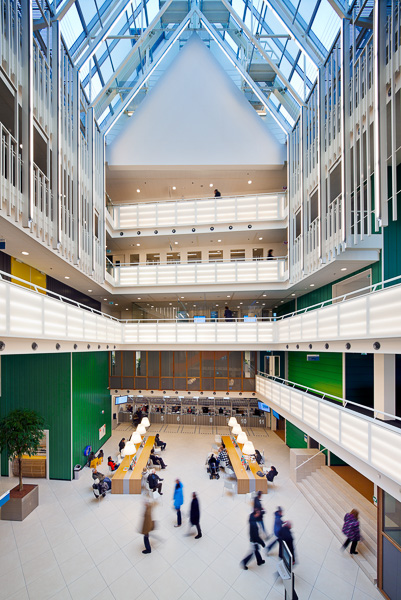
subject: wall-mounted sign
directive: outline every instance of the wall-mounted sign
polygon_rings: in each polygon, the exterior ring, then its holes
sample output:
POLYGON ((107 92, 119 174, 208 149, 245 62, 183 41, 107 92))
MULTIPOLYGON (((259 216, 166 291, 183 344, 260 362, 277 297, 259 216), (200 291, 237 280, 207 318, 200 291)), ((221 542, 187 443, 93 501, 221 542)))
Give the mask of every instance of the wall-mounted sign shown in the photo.
POLYGON ((307 355, 307 361, 319 361, 320 357, 319 354, 315 354, 311 355, 307 355))
POLYGON ((105 424, 100 428, 99 429, 99 440, 101 440, 106 434, 106 424, 105 424))

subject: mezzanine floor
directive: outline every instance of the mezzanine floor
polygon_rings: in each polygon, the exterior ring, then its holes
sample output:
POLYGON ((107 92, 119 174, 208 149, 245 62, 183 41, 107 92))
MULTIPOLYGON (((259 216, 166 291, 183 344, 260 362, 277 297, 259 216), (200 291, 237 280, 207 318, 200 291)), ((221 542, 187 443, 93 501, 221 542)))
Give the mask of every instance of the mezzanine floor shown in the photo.
MULTIPOLYGON (((282 600, 284 596, 282 584, 276 573, 277 549, 260 568, 252 561, 247 572, 241 569, 239 563, 249 549, 247 518, 251 509, 244 496, 231 497, 229 493, 223 492, 223 480, 209 480, 204 466, 205 456, 214 440, 216 428, 154 424, 149 432, 161 431, 161 438, 168 443, 163 457, 169 467, 159 475, 164 477, 163 494, 153 513, 159 527, 151 539, 152 555, 143 556, 143 538, 138 531, 142 523, 143 498, 136 496, 118 496, 109 494, 97 502, 91 492, 91 472, 86 467, 76 482, 38 480, 40 487, 40 506, 22 523, 0 521, 0 600, 44 600, 48 599, 101 600, 282 600), (192 491, 197 491, 200 503, 203 537, 199 540, 186 536, 188 510, 192 491), (173 486, 176 477, 180 477, 184 485, 183 528, 174 528, 175 512, 172 507, 173 486)), ((300 600, 368 600, 382 597, 349 555, 341 553, 338 542, 289 477, 289 450, 278 436, 268 430, 256 429, 248 433, 258 449, 265 450, 267 462, 275 464, 279 472, 275 485, 263 499, 268 530, 272 529, 272 515, 278 504, 284 508, 286 518, 292 521, 298 561, 295 571, 297 592, 300 600)), ((131 425, 118 425, 104 447, 105 457, 112 454, 115 458, 119 440, 130 435, 131 425)), ((0 492, 17 481, 0 478, 0 492)))

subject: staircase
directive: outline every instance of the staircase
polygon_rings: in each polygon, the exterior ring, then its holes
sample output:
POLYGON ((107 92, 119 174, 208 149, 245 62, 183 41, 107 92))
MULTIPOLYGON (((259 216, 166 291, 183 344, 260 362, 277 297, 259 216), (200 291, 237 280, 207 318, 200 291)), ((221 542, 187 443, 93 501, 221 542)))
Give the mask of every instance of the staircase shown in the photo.
POLYGON ((359 516, 362 541, 358 543, 358 555, 352 555, 355 561, 371 581, 376 585, 377 575, 377 508, 333 471, 328 467, 324 466, 309 475, 297 484, 299 488, 335 536, 343 543, 345 539, 341 531, 345 513, 355 507, 359 512, 359 516))

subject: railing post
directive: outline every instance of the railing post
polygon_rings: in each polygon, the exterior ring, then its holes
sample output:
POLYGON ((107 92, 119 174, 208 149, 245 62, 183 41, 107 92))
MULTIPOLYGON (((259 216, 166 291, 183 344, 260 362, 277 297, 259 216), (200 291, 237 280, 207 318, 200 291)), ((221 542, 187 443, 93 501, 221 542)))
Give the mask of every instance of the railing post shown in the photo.
MULTIPOLYGON (((22 212, 22 221, 24 227, 29 227, 33 221, 33 196, 34 192, 33 173, 33 104, 34 87, 33 72, 34 67, 33 62, 33 2, 22 2, 22 26, 23 30, 22 41, 22 56, 24 80, 22 87, 22 147, 23 167, 22 172, 23 186, 24 208, 22 212)), ((16 18, 18 21, 17 8, 16 10, 16 18)), ((12 158, 10 151, 10 159, 12 158)))

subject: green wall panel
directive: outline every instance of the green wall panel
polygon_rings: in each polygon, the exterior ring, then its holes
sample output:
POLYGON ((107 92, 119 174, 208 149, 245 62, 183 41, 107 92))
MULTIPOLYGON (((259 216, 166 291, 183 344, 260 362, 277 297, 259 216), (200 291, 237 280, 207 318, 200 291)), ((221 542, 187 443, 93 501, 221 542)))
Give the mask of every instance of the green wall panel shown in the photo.
POLYGON ((307 361, 307 352, 288 352, 288 380, 337 396, 342 397, 342 353, 319 353, 319 361, 307 361))
POLYGON ((307 448, 307 443, 304 438, 304 432, 302 431, 286 419, 286 443, 288 447, 293 448, 307 448))
POLYGON ((107 352, 95 352, 97 353, 72 354, 72 391, 73 455, 73 464, 84 464, 85 460, 82 452, 89 443, 95 452, 102 446, 111 435, 111 399, 108 387, 108 373, 109 365, 107 352), (99 429, 106 424, 106 435, 99 441, 99 429))
MULTIPOLYGON (((20 355, 2 356, 1 361, 1 389, 0 416, 4 416, 16 408, 25 408, 37 411, 45 419, 45 429, 49 429, 49 475, 51 479, 71 479, 71 430, 70 407, 71 402, 70 377, 70 354, 39 354, 37 355, 20 355)), ((2 458, 2 475, 8 475, 8 459, 4 452, 2 458)))
MULTIPOLYGON (((391 200, 388 204, 389 214, 389 222, 387 227, 383 227, 383 235, 384 279, 392 278, 401 275, 401 254, 400 250, 401 246, 401 195, 400 191, 401 181, 401 164, 397 168, 397 179, 398 183, 397 198, 397 211, 398 219, 395 221, 392 220, 393 213, 391 200)), ((391 186, 392 184, 391 177, 389 177, 389 193, 391 196, 391 186)))

